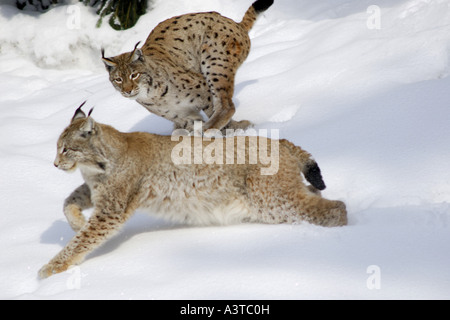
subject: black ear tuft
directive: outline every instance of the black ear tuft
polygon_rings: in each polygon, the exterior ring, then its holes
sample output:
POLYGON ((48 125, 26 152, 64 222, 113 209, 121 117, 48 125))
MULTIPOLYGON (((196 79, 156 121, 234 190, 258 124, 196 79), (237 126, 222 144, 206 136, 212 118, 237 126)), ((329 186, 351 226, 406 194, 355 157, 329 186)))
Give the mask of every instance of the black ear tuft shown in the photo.
POLYGON ((94 108, 95 107, 91 108, 88 114, 88 117, 90 117, 94 109, 94 108))
POLYGON ((141 42, 140 40, 135 46, 135 49, 138 47, 141 42))
POLYGON ((73 117, 71 121, 72 122, 77 119, 84 118, 86 118, 86 115, 81 109, 87 101, 84 101, 77 109, 75 112, 73 117))

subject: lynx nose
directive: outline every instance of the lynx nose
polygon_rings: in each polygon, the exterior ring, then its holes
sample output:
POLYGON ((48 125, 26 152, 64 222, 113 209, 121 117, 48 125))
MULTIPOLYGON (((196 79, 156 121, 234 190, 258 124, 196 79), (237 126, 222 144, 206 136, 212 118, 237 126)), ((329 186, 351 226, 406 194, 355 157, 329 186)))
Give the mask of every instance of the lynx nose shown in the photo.
POLYGON ((56 158, 53 164, 54 164, 54 165, 57 169, 59 166, 59 160, 60 159, 56 158))

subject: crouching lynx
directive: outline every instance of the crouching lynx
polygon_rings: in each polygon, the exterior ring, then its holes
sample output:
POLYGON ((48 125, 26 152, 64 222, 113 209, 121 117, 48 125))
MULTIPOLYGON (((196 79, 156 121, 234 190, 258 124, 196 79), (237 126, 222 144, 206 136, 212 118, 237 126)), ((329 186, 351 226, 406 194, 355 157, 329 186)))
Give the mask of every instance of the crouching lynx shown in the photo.
MULTIPOLYGON (((277 144, 279 153, 279 168, 275 175, 261 175, 260 169, 265 165, 234 162, 234 164, 175 164, 172 160, 173 151, 177 143, 172 137, 139 132, 122 133, 107 125, 97 123, 78 108, 71 122, 58 139, 55 166, 64 171, 80 170, 85 182, 65 200, 64 211, 70 225, 77 233, 60 252, 46 265, 39 272, 40 277, 44 278, 66 270, 71 265, 80 263, 86 255, 98 247, 118 231, 137 209, 146 210, 161 217, 183 223, 199 225, 221 225, 246 222, 277 224, 304 221, 323 226, 342 226, 348 222, 344 202, 327 200, 321 197, 319 191, 325 188, 319 168, 310 154, 286 140, 274 140, 259 137, 270 149, 277 144), (93 207, 94 211, 87 222, 81 211, 93 207), (306 186, 303 181, 302 173, 312 185, 306 186)), ((183 137, 194 144, 200 144, 206 147, 215 140, 199 137, 183 137)), ((237 146, 240 137, 223 138, 227 145, 237 146)), ((243 147, 248 151, 250 145, 246 142, 243 147)))
POLYGON ((175 129, 186 129, 192 132, 194 121, 204 121, 200 112, 202 109, 209 119, 205 125, 205 129, 245 129, 252 124, 245 120, 238 122, 231 119, 236 110, 233 101, 235 75, 239 67, 248 56, 250 49, 250 40, 248 34, 259 14, 267 9, 273 4, 274 0, 258 0, 249 8, 241 22, 237 23, 214 12, 188 14, 172 18, 162 22, 151 32, 142 48, 138 49, 139 42, 134 50, 114 57, 106 58, 102 49, 102 57, 112 84, 125 97, 134 99, 152 113, 165 118, 173 122, 175 129))

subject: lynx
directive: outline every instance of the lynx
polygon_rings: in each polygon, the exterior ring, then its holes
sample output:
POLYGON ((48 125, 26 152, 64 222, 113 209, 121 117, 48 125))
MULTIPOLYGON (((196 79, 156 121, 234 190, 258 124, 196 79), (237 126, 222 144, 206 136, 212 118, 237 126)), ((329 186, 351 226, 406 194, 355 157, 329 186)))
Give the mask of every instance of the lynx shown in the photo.
MULTIPOLYGON (((171 157, 174 147, 178 142, 172 137, 140 132, 122 133, 109 126, 95 122, 90 115, 86 115, 80 108, 75 113, 70 124, 62 133, 57 144, 57 154, 54 165, 63 171, 73 171, 79 167, 85 183, 79 187, 64 201, 64 212, 70 225, 77 233, 60 252, 46 265, 39 272, 40 277, 44 278, 66 270, 71 265, 80 263, 86 255, 98 247, 117 232, 138 208, 169 220, 192 225, 223 225, 241 223, 265 223, 269 224, 290 223, 304 221, 323 226, 343 226, 348 222, 344 202, 324 199, 320 193, 325 187, 319 167, 310 154, 286 140, 272 140, 264 137, 268 149, 278 142, 279 156, 279 169, 275 175, 260 175, 261 164, 236 164, 174 164, 171 157), (87 222, 81 211, 93 207, 94 211, 87 222), (307 186, 303 181, 302 173, 311 184, 307 186)), ((206 147, 215 140, 200 137, 184 136, 194 145, 199 143, 206 147)), ((237 137, 226 137, 226 145, 237 145, 237 137)), ((248 142, 243 148, 249 148, 248 142)))
POLYGON ((258 15, 266 10, 273 4, 274 0, 258 0, 247 11, 241 23, 237 23, 215 12, 187 14, 175 17, 162 22, 151 32, 142 48, 138 48, 139 42, 132 52, 124 53, 114 57, 106 58, 102 48, 102 58, 108 72, 111 83, 125 97, 135 100, 151 112, 172 121, 175 129, 186 129, 192 132, 194 121, 203 121, 202 110, 208 118, 204 128, 220 130, 224 128, 245 129, 252 124, 246 120, 238 122, 231 119, 235 112, 235 107, 232 100, 234 92, 234 81, 237 70, 247 57, 250 49, 250 40, 248 34, 258 15))

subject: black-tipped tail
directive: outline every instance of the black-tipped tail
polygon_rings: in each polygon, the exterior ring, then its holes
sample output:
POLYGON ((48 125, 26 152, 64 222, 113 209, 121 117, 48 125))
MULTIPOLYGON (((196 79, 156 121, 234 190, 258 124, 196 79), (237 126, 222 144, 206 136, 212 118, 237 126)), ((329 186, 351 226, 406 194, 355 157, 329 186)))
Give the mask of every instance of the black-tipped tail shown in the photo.
POLYGON ((242 21, 241 20, 240 24, 247 32, 250 31, 256 20, 259 14, 267 10, 274 2, 274 0, 258 0, 252 4, 245 14, 242 21))
POLYGON ((256 13, 260 13, 266 11, 269 7, 273 5, 274 1, 275 0, 257 0, 257 1, 252 4, 254 5, 252 5, 256 12, 256 13))
POLYGON ((311 183, 312 186, 319 190, 323 190, 327 187, 326 186, 323 180, 319 166, 314 162, 315 163, 308 164, 303 172, 307 181, 311 183))

